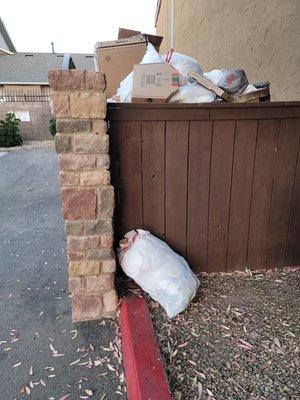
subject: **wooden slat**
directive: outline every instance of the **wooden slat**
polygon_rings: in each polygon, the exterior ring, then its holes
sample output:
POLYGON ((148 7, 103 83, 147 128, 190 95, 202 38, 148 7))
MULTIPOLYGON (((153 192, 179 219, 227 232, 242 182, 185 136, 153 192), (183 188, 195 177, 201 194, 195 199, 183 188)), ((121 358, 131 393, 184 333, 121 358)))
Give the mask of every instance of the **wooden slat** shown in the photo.
POLYGON ((247 264, 251 269, 260 268, 265 268, 267 260, 267 248, 268 232, 271 200, 273 183, 274 171, 280 121, 276 120, 260 120, 258 126, 258 134, 254 173, 251 208, 249 234, 247 264))
POLYGON ((190 265, 196 272, 202 271, 206 271, 207 268, 208 220, 209 187, 210 171, 211 144, 212 130, 212 123, 209 121, 191 121, 190 128, 188 174, 188 199, 187 234, 187 258, 190 265))
POLYGON ((250 210, 255 153, 257 133, 257 126, 258 122, 254 120, 236 121, 236 132, 234 154, 232 182, 231 196, 228 247, 227 270, 245 269, 246 265, 250 210))
MULTIPOLYGON (((290 207, 290 212, 288 234, 286 251, 285 258, 285 266, 300 266, 300 147, 298 147, 298 157, 295 176, 294 181, 293 189, 292 200, 290 207)), ((300 121, 298 120, 294 132, 299 134, 300 126, 300 121)))
POLYGON ((129 230, 141 227, 143 223, 142 218, 142 201, 141 156, 141 141, 140 122, 125 122, 120 125, 117 133, 119 149, 119 161, 120 165, 119 172, 119 190, 118 188, 120 199, 119 207, 120 217, 120 231, 122 235, 129 230))
POLYGON ((148 108, 122 108, 109 112, 109 119, 113 121, 122 120, 134 120, 134 121, 138 120, 143 121, 147 120, 156 121, 163 121, 167 120, 178 121, 186 121, 187 119, 194 120, 209 120, 209 110, 204 108, 190 109, 164 108, 159 109, 150 107, 148 108))
MULTIPOLYGON (((275 169, 270 219, 270 223, 268 235, 268 244, 267 267, 282 267, 284 263, 290 211, 295 172, 297 164, 298 149, 299 143, 299 120, 287 119, 289 120, 282 120, 280 129, 278 146, 276 156, 276 165, 275 169)), ((299 239, 299 247, 300 245, 300 237, 299 239)))
POLYGON ((188 148, 188 143, 189 121, 178 122, 174 121, 166 121, 166 166, 165 177, 166 181, 165 194, 165 224, 166 240, 171 247, 185 257, 186 251, 186 228, 187 206, 187 170, 188 148))
POLYGON ((291 107, 287 106, 279 107, 272 107, 272 103, 270 103, 269 107, 264 108, 260 107, 260 103, 254 103, 258 105, 256 107, 249 108, 245 106, 241 108, 234 108, 239 104, 232 104, 231 108, 211 108, 210 118, 214 120, 223 120, 232 119, 236 120, 245 119, 271 119, 294 118, 299 118, 300 112, 300 107, 291 107))
POLYGON ((212 150, 211 161, 210 199, 209 210, 209 221, 208 244, 208 264, 207 268, 208 272, 226 271, 227 255, 228 225, 229 217, 230 192, 231 182, 235 123, 234 121, 215 121, 213 128, 212 150))
POLYGON ((144 228, 148 230, 162 239, 165 237, 165 229, 164 222, 165 218, 164 201, 164 194, 165 184, 164 180, 165 146, 165 121, 146 121, 142 123, 142 163, 143 207, 143 216, 144 228))
POLYGON ((297 171, 295 179, 295 184, 293 194, 293 200, 291 208, 289 229, 288 236, 286 253, 285 258, 285 266, 300 266, 300 159, 298 154, 298 160, 297 171))

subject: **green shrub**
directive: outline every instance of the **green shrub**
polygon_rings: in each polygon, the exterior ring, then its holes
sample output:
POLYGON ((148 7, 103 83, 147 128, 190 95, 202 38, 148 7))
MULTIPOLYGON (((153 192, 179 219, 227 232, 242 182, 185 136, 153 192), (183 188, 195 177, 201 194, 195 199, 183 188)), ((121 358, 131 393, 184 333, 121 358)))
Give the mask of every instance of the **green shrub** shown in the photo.
POLYGON ((3 120, 0 120, 0 147, 12 147, 20 145, 24 142, 19 132, 19 125, 20 119, 16 118, 14 113, 8 113, 3 120))
POLYGON ((56 120, 53 116, 50 120, 49 130, 50 130, 52 136, 56 136, 54 135, 57 133, 56 126, 56 120))

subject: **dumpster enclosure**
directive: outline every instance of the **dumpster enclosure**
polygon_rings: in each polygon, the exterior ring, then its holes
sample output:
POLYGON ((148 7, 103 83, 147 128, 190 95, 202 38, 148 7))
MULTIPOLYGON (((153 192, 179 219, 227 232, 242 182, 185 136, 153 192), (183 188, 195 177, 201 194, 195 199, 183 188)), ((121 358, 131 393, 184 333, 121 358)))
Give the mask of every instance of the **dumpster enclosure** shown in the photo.
POLYGON ((109 125, 112 184, 115 188, 115 200, 116 204, 114 220, 115 235, 117 240, 130 229, 141 228, 148 230, 164 240, 175 250, 187 259, 194 271, 214 272, 249 269, 253 270, 300 265, 300 171, 299 164, 300 102, 275 103, 274 102, 240 104, 207 104, 201 105, 147 104, 143 105, 131 104, 109 103, 107 117, 109 125))

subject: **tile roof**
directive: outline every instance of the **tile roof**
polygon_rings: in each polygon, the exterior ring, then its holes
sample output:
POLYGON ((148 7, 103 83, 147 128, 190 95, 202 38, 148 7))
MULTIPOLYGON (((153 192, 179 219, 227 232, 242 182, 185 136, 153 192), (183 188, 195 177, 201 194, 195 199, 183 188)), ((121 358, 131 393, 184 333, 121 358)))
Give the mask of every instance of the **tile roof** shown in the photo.
MULTIPOLYGON (((48 83, 48 78, 47 74, 49 69, 57 69, 62 68, 62 64, 64 55, 63 53, 36 53, 28 52, 26 53, 17 53, 12 55, 4 54, 0 54, 0 84, 7 83, 13 84, 14 83, 48 83)), ((94 54, 71 54, 73 60, 75 65, 76 69, 80 69, 95 70, 94 54)))

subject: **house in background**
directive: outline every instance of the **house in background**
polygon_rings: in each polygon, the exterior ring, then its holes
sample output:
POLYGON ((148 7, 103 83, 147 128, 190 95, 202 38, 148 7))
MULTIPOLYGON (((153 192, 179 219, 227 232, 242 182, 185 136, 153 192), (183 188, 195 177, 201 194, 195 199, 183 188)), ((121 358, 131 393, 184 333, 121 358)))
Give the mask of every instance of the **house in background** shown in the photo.
MULTIPOLYGON (((62 68, 64 53, 59 53, 17 52, 0 17, 0 120, 7 112, 15 112, 16 116, 21 119, 20 128, 20 133, 26 139, 37 140, 50 139, 49 122, 51 115, 49 94, 48 71, 51 69, 58 69, 62 68)), ((95 70, 94 54, 72 54, 72 59, 77 69, 95 70)))
POLYGON ((274 0, 270 1, 254 0, 157 0, 156 25, 157 34, 164 37, 161 47, 162 52, 167 52, 171 47, 177 51, 191 56, 197 59, 204 70, 238 67, 245 70, 250 82, 270 81, 271 99, 275 101, 288 100, 300 100, 300 0, 274 0))

